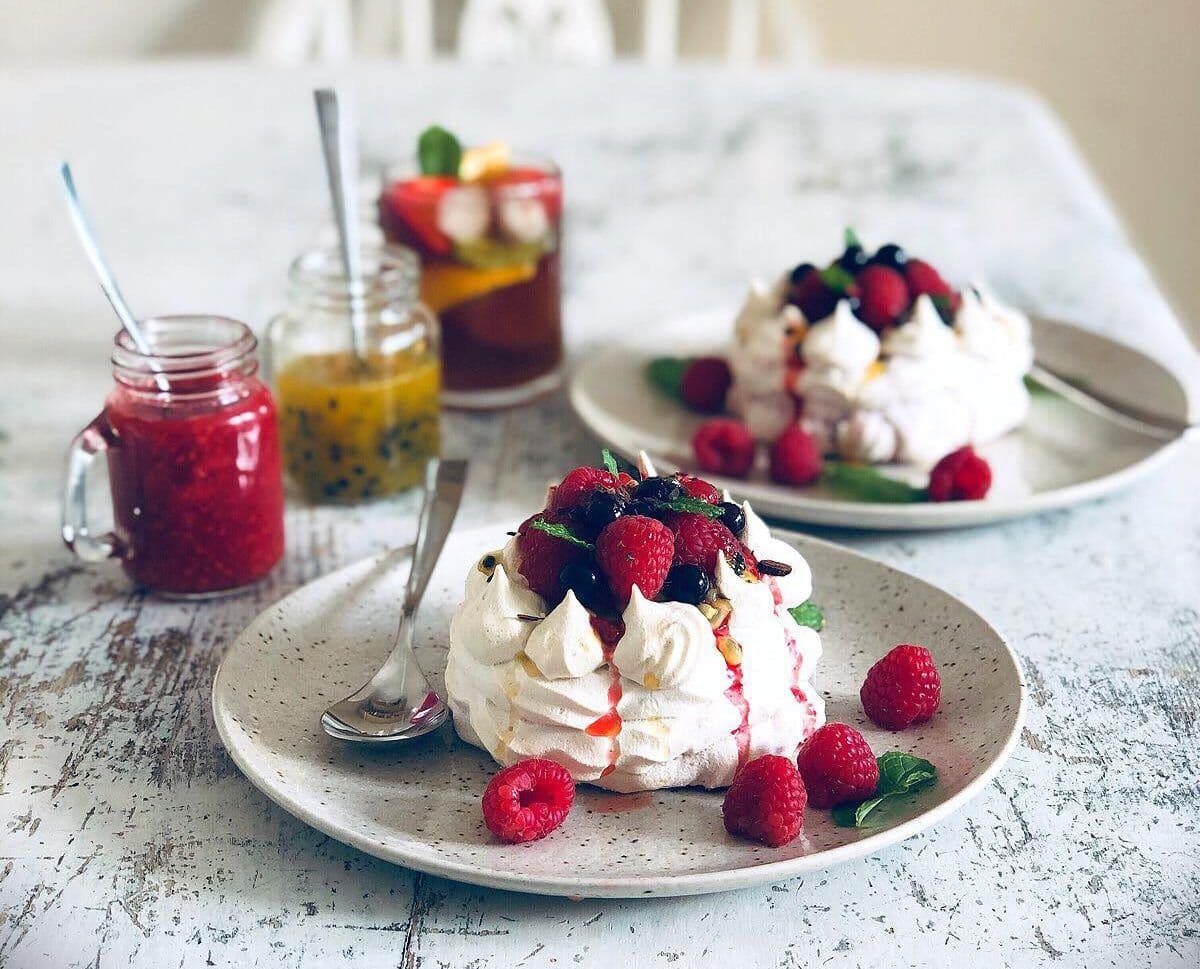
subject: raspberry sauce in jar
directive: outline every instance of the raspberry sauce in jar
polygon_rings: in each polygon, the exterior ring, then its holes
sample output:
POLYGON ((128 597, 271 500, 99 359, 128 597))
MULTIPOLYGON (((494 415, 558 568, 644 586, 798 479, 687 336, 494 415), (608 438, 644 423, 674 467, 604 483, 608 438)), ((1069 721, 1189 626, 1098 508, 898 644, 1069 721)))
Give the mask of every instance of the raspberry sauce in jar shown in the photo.
POLYGON ((151 357, 138 352, 125 333, 118 334, 112 359, 115 384, 100 415, 77 439, 72 449, 64 514, 63 538, 85 560, 116 556, 137 584, 161 594, 187 597, 216 595, 240 589, 264 577, 280 559, 284 545, 282 480, 275 405, 267 387, 259 380, 255 338, 245 324, 210 315, 148 319, 143 325, 154 352, 151 357), (101 539, 88 537, 84 510, 83 471, 100 449, 106 452, 113 507, 114 533, 101 539))

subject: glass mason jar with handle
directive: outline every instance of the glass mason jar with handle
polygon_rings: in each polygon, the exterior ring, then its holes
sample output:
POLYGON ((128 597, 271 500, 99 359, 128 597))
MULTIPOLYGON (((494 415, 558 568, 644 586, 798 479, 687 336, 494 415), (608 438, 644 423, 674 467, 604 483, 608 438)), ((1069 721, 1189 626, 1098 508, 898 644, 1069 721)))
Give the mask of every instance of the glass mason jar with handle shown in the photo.
POLYGON ((215 316, 171 316, 148 319, 142 324, 153 353, 141 354, 124 331, 117 333, 112 358, 114 385, 99 416, 75 438, 68 455, 61 537, 86 562, 118 557, 125 570, 140 586, 168 596, 203 597, 235 591, 259 580, 279 561, 284 549, 283 493, 275 406, 270 392, 258 377, 257 341, 247 326, 234 320, 215 316), (107 459, 115 531, 98 538, 88 527, 86 484, 88 467, 101 452, 107 459))
POLYGON ((383 497, 420 484, 427 459, 440 453, 440 363, 437 319, 418 299, 418 264, 413 252, 398 246, 365 246, 362 253, 363 291, 358 300, 364 327, 364 347, 354 347, 351 304, 340 255, 335 248, 317 248, 302 253, 291 265, 289 307, 270 322, 266 342, 268 370, 278 398, 285 463, 291 480, 309 501, 351 503, 383 497))

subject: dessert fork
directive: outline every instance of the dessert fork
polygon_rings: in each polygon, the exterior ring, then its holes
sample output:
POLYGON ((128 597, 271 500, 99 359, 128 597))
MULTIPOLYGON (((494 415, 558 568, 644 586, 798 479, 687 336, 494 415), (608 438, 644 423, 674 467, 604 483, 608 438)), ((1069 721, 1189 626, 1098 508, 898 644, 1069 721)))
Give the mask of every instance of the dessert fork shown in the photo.
POLYGON ((448 535, 462 497, 467 469, 467 461, 433 459, 427 464, 424 496, 394 648, 381 667, 361 689, 325 709, 320 722, 326 733, 337 739, 375 744, 400 742, 414 739, 439 727, 450 713, 447 704, 429 684, 413 654, 413 634, 416 612, 448 535))

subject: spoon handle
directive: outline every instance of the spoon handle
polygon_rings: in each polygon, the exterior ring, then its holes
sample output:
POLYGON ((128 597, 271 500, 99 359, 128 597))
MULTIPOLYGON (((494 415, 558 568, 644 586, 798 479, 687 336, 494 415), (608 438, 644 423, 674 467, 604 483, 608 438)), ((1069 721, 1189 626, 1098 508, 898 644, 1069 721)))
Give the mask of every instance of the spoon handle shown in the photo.
POLYGON ((357 208, 358 170, 357 146, 348 114, 343 114, 336 91, 327 87, 313 91, 332 203, 339 234, 339 242, 349 299, 354 354, 361 360, 365 359, 366 341, 362 273, 360 228, 357 208))
POLYGON ((97 276, 104 294, 140 353, 150 357, 152 350, 141 329, 119 289, 117 282, 100 249, 93 230, 80 201, 69 163, 64 161, 60 164, 59 173, 64 190, 68 210, 81 245, 97 276))
POLYGON ((1090 387, 1084 388, 1070 378, 1041 363, 1034 363, 1027 374, 1034 382, 1070 401, 1079 407, 1118 425, 1153 438, 1169 442, 1197 431, 1197 425, 1165 415, 1150 411, 1117 399, 1090 387))

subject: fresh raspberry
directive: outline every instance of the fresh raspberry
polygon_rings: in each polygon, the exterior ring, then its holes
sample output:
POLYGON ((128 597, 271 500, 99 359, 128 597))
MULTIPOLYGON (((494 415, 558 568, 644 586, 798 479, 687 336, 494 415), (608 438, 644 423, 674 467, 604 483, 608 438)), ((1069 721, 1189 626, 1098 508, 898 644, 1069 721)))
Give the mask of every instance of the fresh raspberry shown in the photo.
POLYGON ((791 424, 770 447, 770 477, 780 484, 799 485, 811 483, 821 475, 823 464, 821 449, 810 435, 798 424, 791 424))
POLYGON ((560 765, 547 759, 534 758, 521 761, 498 772, 489 782, 482 799, 482 812, 486 826, 498 838, 511 844, 541 839, 562 824, 573 804, 575 793, 574 781, 568 771, 560 765))
POLYGON ((872 666, 860 690, 860 698, 864 709, 871 720, 881 727, 894 731, 928 721, 935 713, 939 705, 941 684, 939 673, 929 650, 919 645, 903 644, 895 647, 884 657, 872 666))
POLYGON ((722 808, 725 829, 731 834, 750 838, 772 847, 779 847, 793 840, 803 828, 807 795, 795 762, 781 755, 765 755, 749 762, 737 773, 725 796, 722 808))
POLYGON ((722 499, 720 491, 710 483, 698 477, 682 473, 676 477, 679 483, 689 497, 696 498, 711 504, 720 504, 722 499))
POLYGON ((989 463, 968 445, 958 449, 939 460, 930 473, 928 490, 931 501, 981 500, 988 494, 992 481, 992 474, 989 463))
POLYGON ((936 269, 925 261, 909 258, 905 265, 904 274, 910 300, 915 301, 920 295, 927 294, 933 297, 944 296, 949 297, 953 295, 953 290, 936 269))
POLYGON ((672 517, 672 526, 674 530, 674 553, 676 562, 700 567, 711 576, 715 575, 719 552, 723 552, 730 565, 735 567, 739 557, 744 559, 742 542, 721 522, 696 513, 680 513, 672 517))
POLYGON ((877 332, 896 324, 909 306, 909 291, 904 277, 894 269, 881 265, 870 265, 858 274, 856 281, 860 291, 860 304, 857 315, 865 323, 877 332))
POLYGON ((596 541, 596 558, 601 571, 607 579, 611 590, 618 603, 623 606, 628 603, 633 586, 637 585, 645 598, 654 599, 661 590, 672 565, 675 543, 671 530, 658 520, 638 515, 625 515, 605 527, 596 541))
POLYGON ((703 413, 713 414, 718 413, 724 409, 726 395, 732 383, 732 373, 726 361, 719 357, 701 357, 694 360, 683 373, 680 385, 680 393, 684 401, 691 409, 703 413))
POLYGON ((563 523, 563 517, 551 512, 531 516, 518 528, 517 547, 519 558, 518 570, 533 591, 551 602, 557 602, 561 595, 560 574, 564 566, 581 555, 580 549, 568 542, 532 527, 532 522, 540 517, 551 523, 563 523))
POLYGON ((727 418, 715 418, 705 422, 694 435, 692 444, 696 459, 702 469, 709 472, 743 478, 753 466, 755 454, 755 440, 746 426, 738 420, 727 418))
POLYGON ((618 486, 618 478, 606 470, 589 467, 578 467, 569 472, 558 486, 554 488, 550 501, 550 510, 556 512, 578 507, 596 490, 615 491, 618 486))
POLYGON ((829 723, 814 732, 800 748, 797 763, 811 806, 821 808, 830 808, 844 802, 867 799, 874 794, 879 780, 878 764, 870 747, 859 731, 843 723, 829 723))

